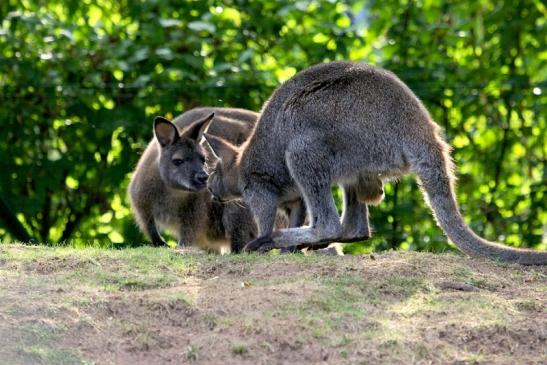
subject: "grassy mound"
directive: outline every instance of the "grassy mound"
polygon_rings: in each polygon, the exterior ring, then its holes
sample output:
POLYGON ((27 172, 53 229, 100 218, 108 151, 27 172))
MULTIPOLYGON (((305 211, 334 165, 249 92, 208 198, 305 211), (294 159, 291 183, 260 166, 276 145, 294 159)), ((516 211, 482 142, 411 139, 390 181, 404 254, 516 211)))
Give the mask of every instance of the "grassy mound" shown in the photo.
POLYGON ((509 265, 457 256, 409 252, 390 252, 378 255, 333 257, 292 255, 242 255, 220 256, 193 252, 181 254, 169 249, 144 248, 117 250, 29 247, 17 245, 1 245, 0 253, 0 363, 72 364, 76 363, 125 364, 185 363, 208 364, 297 364, 472 363, 523 364, 544 362, 547 358, 547 268, 509 265))

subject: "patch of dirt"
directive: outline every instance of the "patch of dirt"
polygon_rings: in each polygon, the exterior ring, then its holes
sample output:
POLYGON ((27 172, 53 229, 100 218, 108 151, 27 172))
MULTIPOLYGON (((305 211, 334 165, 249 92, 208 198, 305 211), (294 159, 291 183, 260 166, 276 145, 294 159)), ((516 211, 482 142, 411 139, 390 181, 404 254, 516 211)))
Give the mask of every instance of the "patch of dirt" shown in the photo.
POLYGON ((547 328, 533 325, 526 322, 518 322, 512 324, 510 328, 502 325, 497 325, 473 327, 464 326, 453 324, 446 326, 438 331, 438 338, 457 348, 469 353, 480 354, 484 362, 493 363, 505 363, 510 364, 515 362, 522 363, 537 363, 547 360, 545 350, 547 347, 547 328))
POLYGON ((472 352, 488 352, 499 351, 508 352, 513 354, 526 355, 532 353, 537 353, 545 349, 547 345, 547 328, 529 328, 528 323, 519 323, 509 328, 505 326, 496 325, 485 327, 470 328, 454 325, 447 327, 443 330, 439 331, 439 338, 446 338, 448 342, 472 352))
POLYGON ((458 282, 443 281, 435 284, 438 288, 439 288, 443 290, 449 290, 464 291, 468 292, 472 291, 476 291, 480 290, 476 287, 472 285, 464 283, 458 282))
POLYGON ((54 257, 37 258, 29 262, 24 264, 23 269, 28 272, 33 272, 44 275, 51 274, 62 271, 70 271, 78 269, 85 269, 91 266, 97 266, 98 263, 90 259, 82 259, 71 257, 64 257, 52 256, 54 257))

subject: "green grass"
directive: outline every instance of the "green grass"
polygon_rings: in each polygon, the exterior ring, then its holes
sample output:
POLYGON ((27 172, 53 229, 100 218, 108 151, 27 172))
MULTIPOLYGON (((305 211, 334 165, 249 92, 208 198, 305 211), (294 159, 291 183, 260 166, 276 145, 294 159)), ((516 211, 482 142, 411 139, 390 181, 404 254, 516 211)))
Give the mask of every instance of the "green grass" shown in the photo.
POLYGON ((248 349, 246 345, 241 343, 237 343, 232 345, 232 352, 235 354, 242 355, 248 352, 248 349))

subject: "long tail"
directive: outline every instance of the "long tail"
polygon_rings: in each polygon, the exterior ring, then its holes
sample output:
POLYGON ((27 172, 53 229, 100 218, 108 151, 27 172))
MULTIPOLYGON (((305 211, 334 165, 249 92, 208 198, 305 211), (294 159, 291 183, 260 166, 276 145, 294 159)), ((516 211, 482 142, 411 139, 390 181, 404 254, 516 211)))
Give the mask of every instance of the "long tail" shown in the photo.
POLYGON ((471 256, 482 257, 527 265, 547 265, 547 251, 537 251, 526 249, 519 249, 511 248, 505 245, 483 239, 474 233, 465 223, 459 210, 455 197, 454 188, 453 165, 448 152, 449 146, 439 139, 433 144, 428 144, 427 153, 423 153, 411 163, 412 169, 420 178, 422 189, 438 223, 450 240, 460 249, 471 256))

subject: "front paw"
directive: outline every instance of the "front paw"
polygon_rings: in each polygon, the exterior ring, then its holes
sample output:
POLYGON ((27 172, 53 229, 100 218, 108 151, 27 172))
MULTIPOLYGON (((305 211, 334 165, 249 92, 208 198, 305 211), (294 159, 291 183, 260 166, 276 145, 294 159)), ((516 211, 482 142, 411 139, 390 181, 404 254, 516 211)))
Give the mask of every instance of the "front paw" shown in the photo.
POLYGON ((243 252, 259 252, 263 253, 275 248, 275 243, 270 236, 264 236, 256 239, 246 244, 244 248, 243 247, 243 252))

